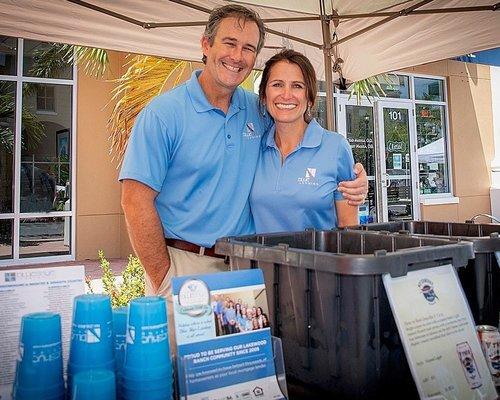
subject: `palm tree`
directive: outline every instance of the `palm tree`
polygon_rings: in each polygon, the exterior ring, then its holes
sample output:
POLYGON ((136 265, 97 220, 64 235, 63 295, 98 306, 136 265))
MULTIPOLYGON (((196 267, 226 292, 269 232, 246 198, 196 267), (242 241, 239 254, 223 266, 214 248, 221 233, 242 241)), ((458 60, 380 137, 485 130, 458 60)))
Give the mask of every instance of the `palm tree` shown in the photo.
MULTIPOLYGON (((187 79, 195 68, 200 64, 184 61, 149 56, 137 55, 131 58, 126 73, 115 81, 117 85, 113 92, 113 101, 117 101, 108 122, 108 130, 110 134, 111 145, 110 152, 120 165, 126 148, 135 119, 141 110, 156 96, 174 87, 187 79)), ((253 91, 254 82, 261 72, 253 71, 240 86, 253 91)))
MULTIPOLYGON (((3 80, 0 84, 0 122, 0 145, 7 153, 12 154, 14 149, 14 133, 12 129, 15 119, 15 93, 12 89, 11 83, 3 80)), ((22 111, 22 119, 21 123, 23 128, 23 132, 21 146, 24 149, 31 149, 37 146, 45 136, 43 124, 39 120, 36 115, 31 112, 27 107, 23 106, 22 111)))
POLYGON ((135 119, 139 113, 152 98, 178 85, 193 69, 193 63, 150 56, 137 55, 129 57, 128 68, 124 75, 115 80, 116 86, 113 92, 112 101, 116 101, 108 122, 111 143, 110 152, 118 161, 119 165, 121 163, 135 119))
POLYGON ((388 89, 392 91, 392 85, 394 85, 396 76, 392 74, 379 74, 381 75, 374 76, 357 81, 352 83, 348 88, 349 95, 349 99, 353 96, 355 96, 358 105, 360 104, 363 97, 364 97, 371 103, 372 99, 387 96, 383 88, 382 89, 382 84, 385 84, 388 89))

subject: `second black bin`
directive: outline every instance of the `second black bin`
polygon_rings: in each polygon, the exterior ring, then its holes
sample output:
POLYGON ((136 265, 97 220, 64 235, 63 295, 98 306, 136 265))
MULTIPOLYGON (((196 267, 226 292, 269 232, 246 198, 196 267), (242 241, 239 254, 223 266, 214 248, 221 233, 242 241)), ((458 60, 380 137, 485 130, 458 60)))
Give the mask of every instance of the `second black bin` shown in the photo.
POLYGON ((477 325, 483 324, 499 326, 500 298, 500 224, 476 224, 471 222, 465 223, 419 221, 399 221, 393 222, 369 224, 348 228, 375 231, 397 232, 415 235, 424 235, 430 237, 471 241, 474 247, 475 258, 469 261, 467 268, 459 270, 459 277, 464 290, 475 321, 477 325))

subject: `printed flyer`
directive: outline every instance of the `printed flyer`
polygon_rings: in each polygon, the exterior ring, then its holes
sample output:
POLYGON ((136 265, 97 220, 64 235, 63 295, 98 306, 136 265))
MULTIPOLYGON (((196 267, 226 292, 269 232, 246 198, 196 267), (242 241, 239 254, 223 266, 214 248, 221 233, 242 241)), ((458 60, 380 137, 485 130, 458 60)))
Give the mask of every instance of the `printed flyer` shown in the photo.
POLYGON ((492 400, 497 399, 496 391, 478 340, 474 323, 455 270, 451 264, 432 268, 409 272, 405 277, 391 278, 388 274, 383 276, 383 280, 403 344, 409 365, 421 399, 432 400, 492 400))
POLYGON ((192 400, 275 400, 286 399, 279 387, 275 372, 268 307, 262 271, 255 269, 202 275, 178 277, 172 279, 175 328, 177 347, 179 379, 179 390, 181 399, 192 400))
POLYGON ((61 314, 63 353, 66 362, 68 356, 72 314, 73 300, 75 296, 85 293, 85 278, 84 265, 59 267, 4 270, 0 272, 0 335, 1 339, 0 344, 0 400, 10 399, 15 372, 16 360, 18 353, 20 326, 22 316, 29 313, 48 311, 61 314))

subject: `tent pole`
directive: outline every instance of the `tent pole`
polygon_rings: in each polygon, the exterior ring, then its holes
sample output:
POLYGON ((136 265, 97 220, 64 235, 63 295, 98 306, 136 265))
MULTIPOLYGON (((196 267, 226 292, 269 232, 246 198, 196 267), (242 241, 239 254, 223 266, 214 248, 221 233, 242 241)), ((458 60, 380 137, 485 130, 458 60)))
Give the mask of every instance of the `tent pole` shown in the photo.
POLYGON ((326 83, 326 128, 329 130, 335 130, 334 115, 333 92, 334 91, 333 80, 333 73, 331 55, 331 50, 332 46, 331 41, 330 26, 330 22, 326 15, 325 9, 324 0, 320 0, 321 24, 322 27, 323 41, 324 67, 326 83))

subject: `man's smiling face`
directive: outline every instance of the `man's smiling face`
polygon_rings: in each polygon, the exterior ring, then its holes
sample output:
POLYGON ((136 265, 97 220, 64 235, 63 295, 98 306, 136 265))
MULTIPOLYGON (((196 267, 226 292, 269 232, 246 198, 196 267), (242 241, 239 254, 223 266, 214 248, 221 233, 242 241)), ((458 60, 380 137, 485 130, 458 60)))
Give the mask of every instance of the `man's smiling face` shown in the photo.
POLYGON ((210 44, 207 38, 203 37, 201 42, 204 55, 207 57, 205 69, 210 77, 214 86, 224 90, 233 90, 244 81, 251 71, 254 65, 257 54, 257 47, 259 39, 259 30, 257 24, 252 21, 245 22, 241 19, 233 17, 228 17, 221 21, 216 33, 213 44, 210 44))

